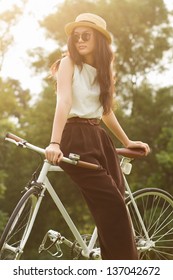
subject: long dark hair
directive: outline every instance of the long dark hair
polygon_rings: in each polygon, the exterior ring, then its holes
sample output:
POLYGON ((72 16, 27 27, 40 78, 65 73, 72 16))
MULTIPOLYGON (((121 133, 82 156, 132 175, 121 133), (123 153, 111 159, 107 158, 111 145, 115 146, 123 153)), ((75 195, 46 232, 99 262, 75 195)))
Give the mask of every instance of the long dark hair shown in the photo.
MULTIPOLYGON (((113 58, 113 53, 110 46, 107 41, 105 37, 99 32, 96 30, 94 30, 95 37, 96 43, 96 48, 94 56, 94 67, 96 67, 97 71, 97 80, 100 86, 100 101, 103 107, 104 113, 105 114, 109 113, 112 107, 113 99, 113 87, 114 89, 113 81, 113 77, 112 72, 111 65, 113 58)), ((69 54, 73 62, 78 65, 82 67, 84 60, 83 62, 83 58, 77 51, 72 39, 72 36, 69 36, 68 41, 68 48, 69 54)))

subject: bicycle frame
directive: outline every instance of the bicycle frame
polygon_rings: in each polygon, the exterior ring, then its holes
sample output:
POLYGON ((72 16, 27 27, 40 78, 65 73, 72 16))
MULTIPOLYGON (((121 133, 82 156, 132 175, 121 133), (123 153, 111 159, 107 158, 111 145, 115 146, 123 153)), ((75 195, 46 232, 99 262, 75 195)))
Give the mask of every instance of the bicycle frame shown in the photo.
MULTIPOLYGON (((80 245, 82 249, 82 255, 85 257, 89 258, 89 253, 90 255, 92 248, 93 250, 93 245, 94 245, 92 241, 90 242, 89 246, 86 245, 83 240, 79 232, 68 213, 67 212, 61 201, 56 193, 49 180, 47 176, 47 173, 50 171, 62 171, 62 169, 61 168, 57 166, 52 166, 46 159, 44 163, 44 164, 37 181, 39 182, 37 183, 43 183, 43 188, 45 188, 48 192, 59 210, 64 219, 69 227, 75 238, 78 242, 80 245)), ((97 238, 97 234, 95 229, 92 236, 92 240, 94 240, 97 238)))
MULTIPOLYGON (((33 226, 43 198, 45 191, 49 191, 48 192, 64 219, 74 236, 76 240, 79 244, 82 250, 81 253, 83 257, 90 258, 92 253, 92 259, 100 259, 100 254, 97 247, 96 251, 93 249, 95 245, 97 238, 97 228, 95 227, 88 245, 86 244, 68 213, 65 208, 54 189, 49 180, 47 176, 49 172, 59 172, 63 171, 59 166, 55 166, 46 160, 45 159, 42 168, 36 182, 33 182, 32 186, 41 186, 41 191, 35 208, 29 226, 21 244, 21 252, 24 247, 26 243, 33 226)), ((124 174, 129 174, 131 170, 131 162, 130 164, 131 159, 124 156, 121 162, 121 166, 123 173, 125 184, 126 189, 131 200, 133 204, 135 210, 144 232, 147 241, 150 241, 147 230, 146 229, 144 223, 140 214, 132 193, 126 179, 124 174)), ((45 150, 33 145, 18 137, 14 135, 10 135, 10 137, 6 136, 6 140, 24 148, 27 148, 33 150, 42 154, 45 154, 45 150)), ((77 164, 76 160, 71 159, 67 158, 63 158, 63 161, 72 164, 76 165, 77 164)), ((62 240, 68 245, 72 246, 73 244, 72 242, 62 237, 62 240)), ((93 168, 93 164, 90 164, 90 167, 93 168)), ((85 166, 86 162, 81 162, 85 166)), ((56 238, 53 240, 53 244, 55 244, 54 241, 56 238)))
MULTIPOLYGON (((48 192, 55 204, 59 210, 65 221, 76 239, 80 245, 82 249, 82 255, 87 258, 89 258, 91 253, 92 252, 92 257, 98 259, 100 258, 99 254, 93 252, 92 251, 95 244, 95 242, 97 238, 97 232, 96 227, 94 230, 90 241, 88 246, 86 245, 79 232, 71 218, 65 208, 54 189, 51 184, 47 176, 48 172, 52 171, 55 172, 59 172, 63 171, 60 167, 56 166, 52 166, 47 160, 45 160, 42 168, 38 177, 36 184, 38 184, 43 187, 42 188, 41 193, 39 196, 36 207, 34 210, 32 218, 26 234, 24 239, 23 240, 21 247, 24 248, 26 242, 31 231, 40 206, 46 190, 48 192)), ((33 185, 34 187, 34 182, 33 185)))
MULTIPOLYGON (((101 258, 97 252, 91 251, 93 250, 97 237, 97 231, 96 226, 92 234, 91 239, 88 245, 88 247, 82 238, 79 232, 71 218, 65 208, 54 189, 51 184, 47 176, 48 172, 60 172, 64 171, 59 167, 57 166, 53 166, 46 160, 45 160, 37 181, 38 184, 42 185, 42 191, 37 203, 37 207, 35 209, 33 214, 33 218, 30 224, 31 230, 33 225, 39 209, 39 207, 41 203, 44 196, 44 192, 47 191, 56 205, 68 226, 73 234, 73 235, 80 245, 82 249, 82 255, 87 258, 89 258, 91 253, 92 252, 92 257, 97 259, 101 258)), ((123 175, 124 177, 125 186, 128 194, 131 200, 144 233, 148 244, 149 244, 150 240, 148 233, 141 216, 127 181, 125 175, 123 175)), ((124 167, 124 163, 129 164, 129 159, 123 157, 121 165, 122 166, 124 167)), ((64 238, 64 243, 70 242, 70 241, 67 240, 66 242, 64 238)), ((132 229, 133 227, 133 222, 132 224, 132 229)), ((29 234, 30 230, 28 230, 29 234)), ((27 241, 27 237, 26 235, 26 239, 27 241)), ((144 248, 146 249, 146 245, 144 248)), ((25 244, 22 245, 25 246, 25 244)))

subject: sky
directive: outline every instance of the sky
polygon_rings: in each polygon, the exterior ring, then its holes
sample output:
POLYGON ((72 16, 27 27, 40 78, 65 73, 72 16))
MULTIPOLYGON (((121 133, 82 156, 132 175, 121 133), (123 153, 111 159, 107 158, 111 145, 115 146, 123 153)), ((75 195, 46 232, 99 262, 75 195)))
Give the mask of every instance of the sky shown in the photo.
MULTIPOLYGON (((37 47, 41 47, 44 46, 44 49, 50 51, 55 49, 56 47, 55 43, 51 40, 48 40, 44 35, 44 31, 40 27, 38 21, 39 20, 53 12, 57 5, 61 3, 64 0, 29 0, 26 8, 23 13, 22 17, 19 24, 13 28, 14 44, 9 50, 4 62, 4 66, 0 75, 4 78, 11 77, 15 79, 19 79, 23 88, 25 89, 30 88, 33 93, 39 93, 42 89, 42 81, 45 75, 45 73, 39 76, 33 75, 33 71, 31 69, 27 52, 28 50, 32 50, 37 47)), ((20 4, 21 0, 0 0, 0 13, 4 11, 14 4, 20 4)))
MULTIPOLYGON (((42 83, 45 73, 38 76, 34 75, 29 63, 30 59, 28 56, 27 51, 35 48, 44 46, 44 50, 52 51, 57 48, 54 41, 46 39, 44 35, 44 31, 39 27, 38 20, 39 20, 53 12, 57 7, 63 0, 29 0, 26 8, 23 13, 22 17, 19 24, 15 27, 13 29, 14 42, 13 47, 10 48, 7 56, 4 62, 4 66, 0 75, 4 78, 11 77, 15 79, 20 79, 21 85, 24 89, 30 88, 31 92, 38 94, 42 89, 42 83)), ((155 74, 154 72, 150 74, 150 80, 159 85, 162 80, 162 86, 169 84, 173 79, 173 75, 171 70, 165 72, 164 77, 155 74)), ((0 13, 7 9, 14 4, 20 4, 22 0, 0 0, 0 13)), ((169 9, 173 10, 173 0, 164 0, 167 5, 169 9)), ((171 69, 171 64, 167 66, 171 69)))

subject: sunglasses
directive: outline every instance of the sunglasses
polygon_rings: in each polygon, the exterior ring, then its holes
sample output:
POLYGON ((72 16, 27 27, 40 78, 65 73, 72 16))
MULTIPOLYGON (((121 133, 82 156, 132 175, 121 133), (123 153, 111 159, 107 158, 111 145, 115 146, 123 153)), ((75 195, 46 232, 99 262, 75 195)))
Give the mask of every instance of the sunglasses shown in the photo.
POLYGON ((80 39, 81 37, 82 41, 86 42, 90 40, 91 35, 92 34, 88 32, 84 32, 81 34, 74 34, 72 35, 72 39, 74 43, 78 43, 78 42, 80 39))

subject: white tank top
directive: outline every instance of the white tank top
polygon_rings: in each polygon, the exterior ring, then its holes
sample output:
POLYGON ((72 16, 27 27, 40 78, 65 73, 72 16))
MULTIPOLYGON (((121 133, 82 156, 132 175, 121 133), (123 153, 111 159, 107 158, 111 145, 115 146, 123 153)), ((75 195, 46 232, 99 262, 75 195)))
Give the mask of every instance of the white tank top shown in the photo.
POLYGON ((68 118, 74 117, 89 118, 97 118, 101 119, 102 117, 103 112, 103 108, 99 100, 100 91, 100 87, 98 83, 95 80, 97 72, 95 68, 88 64, 83 64, 83 68, 82 69, 76 65, 74 67, 74 72, 72 86, 72 105, 68 118))

